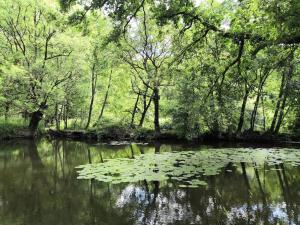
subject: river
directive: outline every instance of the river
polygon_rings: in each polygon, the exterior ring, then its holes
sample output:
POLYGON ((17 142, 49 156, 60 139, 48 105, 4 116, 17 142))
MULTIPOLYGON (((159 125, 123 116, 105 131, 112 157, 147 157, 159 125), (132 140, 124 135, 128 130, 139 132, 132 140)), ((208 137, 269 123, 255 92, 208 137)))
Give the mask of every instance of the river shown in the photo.
POLYGON ((38 141, 20 140, 7 141, 0 144, 0 225, 88 225, 179 224, 300 224, 300 149, 289 147, 273 147, 259 146, 251 147, 198 145, 190 146, 178 144, 136 144, 120 143, 105 144, 89 143, 61 140, 49 140, 43 139, 38 141))

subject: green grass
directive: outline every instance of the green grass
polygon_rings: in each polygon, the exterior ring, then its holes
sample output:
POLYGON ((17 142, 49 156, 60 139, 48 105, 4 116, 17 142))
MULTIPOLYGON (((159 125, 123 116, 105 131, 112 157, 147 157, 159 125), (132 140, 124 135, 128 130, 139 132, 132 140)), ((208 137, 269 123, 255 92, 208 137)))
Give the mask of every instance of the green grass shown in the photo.
POLYGON ((23 121, 25 120, 16 118, 10 119, 7 121, 6 121, 2 118, 0 118, 0 139, 7 138, 16 135, 17 131, 22 129, 26 129, 28 126, 28 124, 23 121))
MULTIPOLYGON (((22 118, 9 118, 6 122, 5 119, 2 117, 0 117, 0 139, 4 139, 16 136, 20 130, 24 130, 28 129, 29 121, 26 121, 22 118)), ((39 123, 38 130, 38 134, 43 134, 45 131, 43 120, 39 123)))

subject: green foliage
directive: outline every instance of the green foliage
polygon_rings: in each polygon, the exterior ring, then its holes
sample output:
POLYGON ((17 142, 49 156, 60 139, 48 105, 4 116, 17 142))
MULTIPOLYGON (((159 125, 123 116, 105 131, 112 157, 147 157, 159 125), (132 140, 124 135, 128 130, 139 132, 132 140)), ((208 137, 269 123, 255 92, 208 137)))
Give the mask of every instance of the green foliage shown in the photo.
POLYGON ((222 134, 240 134, 246 131, 255 131, 276 133, 293 131, 299 122, 299 55, 298 44, 300 43, 299 18, 298 14, 299 4, 297 0, 275 1, 256 0, 234 1, 142 1, 98 0, 86 2, 66 0, 55 2, 44 0, 39 2, 31 0, 2 0, 0 4, 0 44, 1 48, 0 63, 0 114, 7 118, 18 118, 22 115, 33 116, 35 111, 41 113, 48 127, 82 129, 95 125, 104 130, 112 125, 135 128, 137 134, 143 126, 147 130, 160 127, 163 132, 167 130, 175 131, 177 135, 190 139, 196 138, 203 133, 222 134))

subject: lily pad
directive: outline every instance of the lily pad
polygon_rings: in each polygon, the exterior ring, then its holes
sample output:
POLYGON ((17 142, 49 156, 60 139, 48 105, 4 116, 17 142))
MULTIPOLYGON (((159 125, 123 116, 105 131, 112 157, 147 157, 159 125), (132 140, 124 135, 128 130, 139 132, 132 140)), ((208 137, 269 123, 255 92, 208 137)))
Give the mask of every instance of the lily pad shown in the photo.
POLYGON ((122 158, 117 158, 105 160, 104 163, 81 165, 77 167, 79 175, 77 179, 93 179, 104 182, 119 183, 137 182, 142 180, 153 181, 173 180, 179 183, 179 187, 197 187, 208 184, 205 182, 206 176, 213 176, 217 175, 230 163, 234 165, 238 165, 242 162, 252 164, 255 168, 259 168, 263 165, 275 165, 283 163, 293 166, 300 166, 300 151, 297 149, 258 149, 234 148, 232 149, 220 149, 196 151, 172 152, 163 152, 159 154, 150 154, 137 155, 134 159, 122 158))

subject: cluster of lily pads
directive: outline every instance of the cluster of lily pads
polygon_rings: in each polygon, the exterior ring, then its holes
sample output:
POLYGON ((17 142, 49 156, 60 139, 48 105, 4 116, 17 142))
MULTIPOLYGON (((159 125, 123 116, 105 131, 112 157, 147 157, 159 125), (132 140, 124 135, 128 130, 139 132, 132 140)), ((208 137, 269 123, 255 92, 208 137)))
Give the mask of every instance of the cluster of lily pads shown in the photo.
POLYGON ((113 184, 122 183, 136 182, 144 180, 151 181, 158 181, 171 180, 178 181, 181 187, 197 187, 202 185, 206 185, 205 176, 210 176, 219 174, 225 166, 231 163, 235 164, 243 162, 253 164, 258 167, 264 164, 271 165, 275 165, 281 163, 285 163, 294 166, 300 165, 300 150, 296 149, 256 149, 234 148, 232 149, 210 149, 199 151, 165 152, 157 154, 142 154, 137 156, 133 159, 125 158, 106 159, 103 163, 82 165, 77 167, 79 175, 77 179, 94 179, 99 181, 113 183, 113 184))

